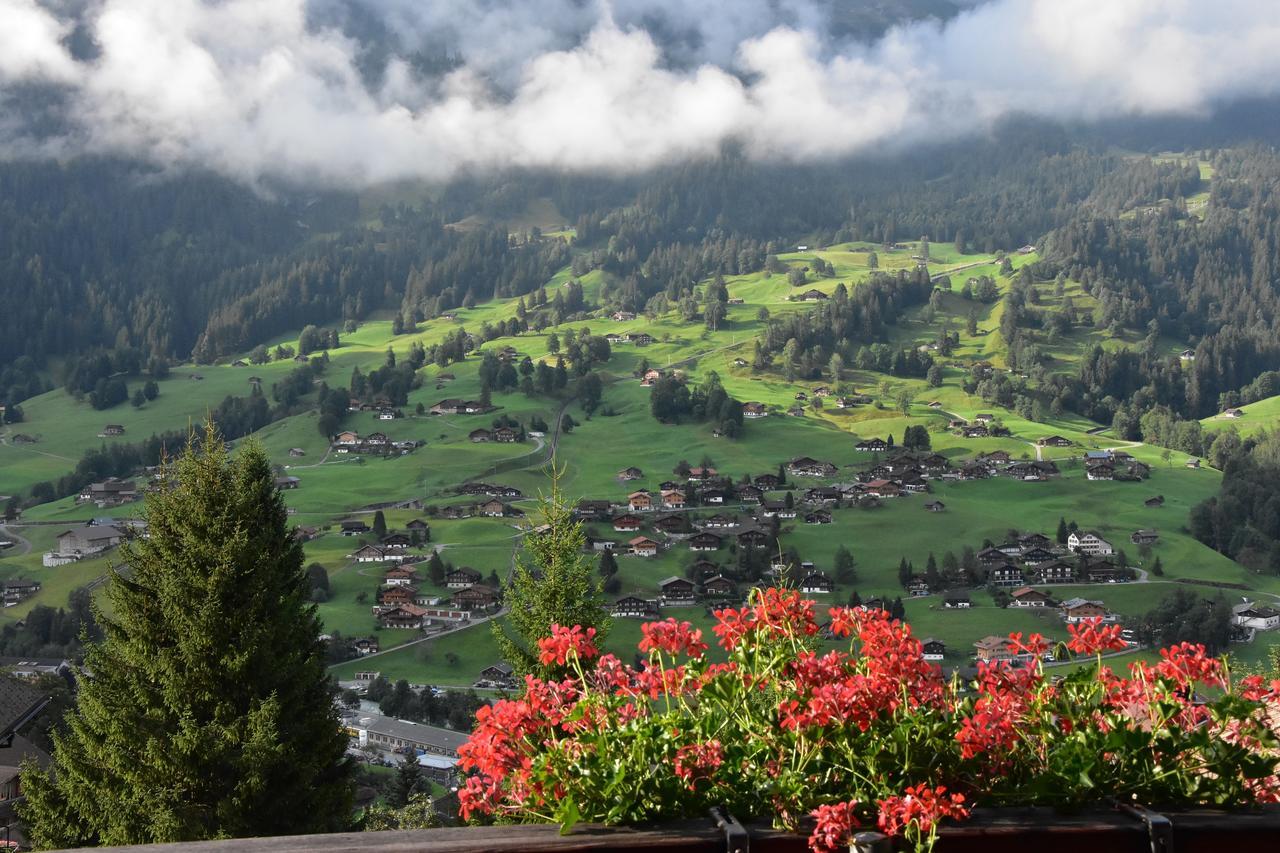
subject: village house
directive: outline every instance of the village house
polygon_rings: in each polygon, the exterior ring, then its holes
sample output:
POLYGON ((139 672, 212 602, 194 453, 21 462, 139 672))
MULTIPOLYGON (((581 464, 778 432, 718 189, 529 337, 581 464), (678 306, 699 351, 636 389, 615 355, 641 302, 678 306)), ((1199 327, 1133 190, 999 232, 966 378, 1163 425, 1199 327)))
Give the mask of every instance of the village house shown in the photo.
POLYGON ((702 482, 714 479, 718 474, 717 470, 713 467, 694 467, 690 469, 687 479, 690 482, 702 482))
POLYGON ((931 501, 924 504, 924 509, 930 512, 939 513, 945 511, 945 503, 939 500, 931 501))
POLYGON ((299 488, 301 484, 300 478, 293 476, 282 476, 275 478, 274 482, 277 489, 284 490, 291 490, 299 488))
POLYGON ((981 661, 993 662, 1012 661, 1026 656, 1015 653, 1008 637, 988 636, 974 643, 976 658, 981 661))
POLYGON ((752 401, 743 404, 743 415, 747 418, 762 418, 768 415, 766 404, 756 401, 752 401))
POLYGON ((288 455, 292 458, 299 458, 304 457, 307 455, 304 449, 297 447, 289 448, 288 455))
POLYGON ((721 514, 717 514, 705 519, 700 522, 701 527, 709 529, 718 529, 729 528, 737 526, 738 520, 737 516, 730 516, 721 514))
POLYGON ((469 440, 474 443, 486 443, 493 441, 493 431, 483 428, 479 428, 470 432, 468 435, 469 440))
POLYGON ((794 399, 798 401, 804 402, 808 401, 809 398, 807 393, 803 391, 799 391, 794 395, 794 399))
POLYGON ((1264 606, 1251 602, 1240 604, 1232 607, 1232 622, 1239 627, 1256 630, 1271 630, 1280 627, 1280 610, 1269 606, 1264 606))
POLYGON ((498 662, 482 669, 479 674, 478 686, 482 683, 486 686, 495 687, 502 689, 513 689, 517 683, 515 672, 512 666, 505 662, 498 662))
POLYGON ((1041 584, 1068 583, 1075 581, 1075 568, 1070 564, 1060 560, 1056 560, 1051 562, 1038 565, 1035 570, 1041 584))
POLYGON ((406 529, 410 531, 411 535, 416 534, 420 536, 429 536, 430 528, 429 523, 422 519, 413 519, 406 523, 406 529))
POLYGON ((987 574, 988 583, 997 587, 1017 587, 1025 581, 1021 569, 1011 564, 1005 564, 991 568, 987 574))
POLYGON ((865 495, 878 498, 895 498, 901 496, 902 490, 899 485, 889 480, 883 479, 876 479, 862 485, 862 493, 865 495))
POLYGON ((632 532, 637 531, 642 527, 643 521, 639 516, 627 514, 615 517, 612 521, 613 529, 618 532, 632 532))
POLYGON ((615 322, 626 322, 635 320, 636 316, 634 312, 619 310, 621 311, 615 311, 611 316, 615 322))
POLYGON ((660 547, 658 542, 646 537, 640 536, 629 540, 628 545, 629 553, 635 556, 646 557, 652 557, 657 556, 660 547))
POLYGON ((517 443, 521 437, 520 431, 508 426, 500 426, 493 431, 493 437, 495 442, 502 443, 517 443))
POLYGON ((1114 552, 1113 546, 1097 534, 1092 532, 1084 532, 1076 531, 1069 535, 1067 545, 1071 551, 1089 556, 1111 556, 1114 552))
POLYGON ((9 607, 20 603, 40 591, 42 585, 38 581, 17 578, 7 580, 2 582, 4 607, 9 607))
POLYGON ((370 532, 371 528, 363 520, 355 519, 350 519, 340 522, 340 533, 344 536, 358 536, 370 532))
POLYGON ((659 617, 659 609, 655 601, 645 599, 637 595, 629 595, 618 599, 612 606, 610 610, 612 616, 616 618, 631 618, 651 619, 659 617))
POLYGON ((1136 531, 1131 534, 1130 539, 1131 543, 1139 546, 1146 545, 1152 545, 1158 541, 1159 535, 1156 530, 1146 529, 1142 529, 1136 531))
POLYGON ((380 562, 388 561, 390 558, 385 550, 381 547, 374 545, 365 545, 348 556, 357 563, 380 562))
POLYGON ((817 477, 830 477, 835 475, 837 471, 836 466, 832 463, 821 461, 808 457, 799 457, 790 461, 787 466, 788 473, 792 476, 817 477))
POLYGON ((636 512, 645 512, 653 510, 653 502, 652 495, 646 490, 639 490, 628 495, 628 506, 631 511, 636 512))
POLYGON ((696 601, 697 596, 695 583, 685 578, 672 576, 658 583, 664 605, 689 605, 696 601))
POLYGON ((1196 469, 1200 468, 1201 464, 1200 460, 1197 458, 1191 458, 1185 463, 1185 467, 1189 469, 1196 469))
POLYGON ((809 289, 795 298, 799 301, 825 301, 829 299, 828 295, 821 291, 816 289, 809 289))
POLYGON ((913 577, 905 587, 911 597, 924 597, 929 595, 931 591, 929 584, 924 578, 918 577, 913 577))
POLYGON ((482 578, 481 572, 469 567, 456 567, 445 574, 445 586, 449 589, 463 589, 481 582, 482 578))
POLYGON ((677 513, 660 518, 653 523, 654 528, 673 538, 682 538, 693 534, 695 529, 688 515, 677 513))
POLYGON ((1086 478, 1091 481, 1109 481, 1115 479, 1115 469, 1113 465, 1108 462, 1101 462, 1086 465, 1086 478))
POLYGON ((125 428, 123 425, 115 424, 106 424, 98 437, 111 437, 120 436, 125 434, 125 428))
POLYGON ((378 613, 379 622, 383 628, 422 629, 427 611, 419 606, 412 604, 403 604, 378 613))
POLYGON ((1075 624, 1092 619, 1101 619, 1105 622, 1116 622, 1116 616, 1108 611, 1103 602, 1075 597, 1064 601, 1059 606, 1066 624, 1075 624))
POLYGON ((699 500, 704 505, 718 506, 723 504, 732 498, 732 492, 721 489, 714 488, 710 489, 706 489, 699 493, 699 500))
POLYGON ((704 557, 698 559, 690 566, 689 571, 692 577, 702 579, 713 577, 722 573, 722 570, 718 564, 704 557))
POLYGON ((458 591, 451 598, 452 605, 456 608, 468 611, 486 609, 496 606, 499 601, 498 594, 488 586, 481 584, 476 584, 458 591))
POLYGON ((859 452, 884 452, 888 447, 887 441, 877 437, 871 439, 860 441, 855 444, 855 450, 859 452))
POLYGON ((685 495, 683 491, 677 490, 665 490, 660 493, 662 506, 667 509, 683 509, 685 506, 685 495))
POLYGON ((1133 573, 1131 569, 1120 567, 1107 561, 1089 565, 1084 570, 1084 578, 1091 583, 1124 583, 1133 579, 1133 573))
POLYGON ((921 641, 922 657, 925 661, 938 662, 944 659, 946 651, 946 647, 943 641, 931 637, 921 641))
POLYGON ((1224 418, 1233 419, 1237 419, 1243 416, 1245 413, 1244 409, 1232 407, 1223 411, 1221 415, 1224 418))
POLYGON ((828 594, 833 591, 834 585, 830 577, 824 573, 819 571, 816 571, 806 574, 800 583, 800 592, 808 594, 828 594))
POLYGON ((707 532, 703 532, 693 536, 689 540, 689 550, 696 552, 710 552, 720 550, 723 541, 720 536, 707 532))
POLYGON ((65 531, 56 536, 57 547, 55 552, 56 556, 73 560, 98 555, 120 544, 126 537, 125 531, 113 525, 90 525, 65 531))
POLYGON ((472 414, 481 413, 490 408, 477 401, 471 401, 451 398, 440 401, 432 406, 429 410, 431 414, 439 415, 454 414, 472 414))
POLYGON ((842 494, 839 488, 828 486, 819 486, 807 489, 804 494, 804 501, 811 504, 832 505, 838 503, 842 494))
POLYGON ((724 601, 737 596, 737 585, 723 575, 715 575, 703 581, 703 597, 714 598, 724 601))
POLYGON ((384 573, 382 584, 389 586, 412 586, 418 579, 416 572, 410 567, 400 566, 395 568, 389 569, 384 573))
POLYGON ((416 604, 416 600, 418 596, 418 590, 410 585, 396 585, 379 589, 377 595, 378 604, 385 608, 416 604))
POLYGON ((381 649, 377 638, 369 637, 363 637, 359 638, 353 638, 350 642, 350 648, 359 656, 364 656, 378 652, 381 649))
POLYGON ((992 546, 978 551, 976 557, 982 565, 989 567, 1004 564, 1007 560, 1009 555, 1005 550, 992 546))
POLYGON ((1011 594, 1010 607, 1031 608, 1039 608, 1052 606, 1052 597, 1046 592, 1025 586, 1014 590, 1011 594))
POLYGON ((664 376, 663 371, 651 368, 643 373, 640 383, 642 387, 651 387, 664 376))
POLYGON ((92 502, 100 508, 114 507, 137 500, 140 495, 135 482, 131 480, 122 480, 115 478, 109 478, 102 482, 89 484, 81 491, 76 500, 82 502, 92 502))
POLYGON ((633 466, 623 469, 617 473, 616 478, 621 481, 629 481, 643 478, 643 473, 641 469, 633 466))
POLYGON ((740 547, 755 548, 762 548, 767 546, 769 537, 766 533, 757 529, 750 529, 741 531, 737 535, 737 542, 740 547))
POLYGON ((509 513, 510 509, 502 500, 495 498, 478 504, 477 505, 477 511, 481 516, 497 518, 504 517, 509 513))
POLYGON ((1034 567, 1052 562, 1056 560, 1056 554, 1051 550, 1037 546, 1030 548, 1024 550, 1021 555, 1021 559, 1026 565, 1034 567))
POLYGON ((1041 446, 1058 447, 1067 447, 1072 446, 1073 442, 1066 438, 1059 435, 1050 435, 1052 436, 1043 437, 1037 440, 1037 444, 1041 446))
POLYGON ((608 521, 612 510, 612 503, 608 500, 584 500, 579 501, 573 509, 574 517, 583 520, 608 521))
POLYGON ((969 593, 960 591, 950 591, 944 596, 943 603, 943 607, 947 609, 967 609, 971 607, 971 601, 969 593))
POLYGON ((826 510, 818 510, 807 513, 804 517, 805 524, 815 525, 828 524, 832 523, 833 517, 831 512, 826 510))
POLYGON ((402 551, 408 548, 412 544, 412 540, 407 534, 401 533, 391 533, 384 537, 380 543, 384 549, 396 551, 402 551))
POLYGON ((626 336, 628 341, 637 346, 647 346, 653 342, 652 336, 644 332, 639 332, 637 333, 630 333, 626 336))
POLYGON ((752 485, 744 485, 737 488, 737 496, 741 504, 758 504, 764 500, 764 490, 752 485))

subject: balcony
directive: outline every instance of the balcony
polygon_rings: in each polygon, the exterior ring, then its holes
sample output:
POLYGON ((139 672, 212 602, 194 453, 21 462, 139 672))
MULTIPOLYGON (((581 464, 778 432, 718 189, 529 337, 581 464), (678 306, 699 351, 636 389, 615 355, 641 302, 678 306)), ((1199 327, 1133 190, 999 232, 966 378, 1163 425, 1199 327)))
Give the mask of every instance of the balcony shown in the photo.
MULTIPOLYGON (((94 853, 312 853, 580 853, 591 850, 612 853, 650 853, 663 850, 684 853, 808 853, 805 835, 780 832, 760 823, 743 826, 731 820, 709 818, 701 821, 685 821, 645 829, 583 825, 562 836, 553 825, 528 825, 258 838, 142 846, 96 848, 94 853)), ((1268 850, 1280 841, 1280 806, 1244 813, 1196 810, 1163 815, 1136 809, 1068 816, 1045 809, 975 811, 971 821, 942 828, 936 853, 1101 853, 1215 853, 1223 850, 1268 850)), ((887 839, 868 833, 859 853, 886 853, 896 848, 887 839)))

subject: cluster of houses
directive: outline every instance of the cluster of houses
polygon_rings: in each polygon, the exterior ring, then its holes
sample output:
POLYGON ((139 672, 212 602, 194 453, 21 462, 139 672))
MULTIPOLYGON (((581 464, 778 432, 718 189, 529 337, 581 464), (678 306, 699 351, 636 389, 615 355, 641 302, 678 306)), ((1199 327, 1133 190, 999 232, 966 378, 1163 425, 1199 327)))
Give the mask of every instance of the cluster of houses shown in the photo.
POLYGON ((479 401, 449 398, 439 401, 430 408, 429 412, 434 415, 465 414, 481 414, 491 411, 494 407, 479 401))
MULTIPOLYGON (((747 593, 735 580, 727 576, 719 565, 701 558, 690 567, 690 577, 672 576, 658 582, 658 597, 649 597, 636 593, 620 597, 609 608, 611 615, 616 618, 654 619, 660 617, 663 607, 683 607, 701 605, 709 608, 741 605, 747 593)), ((768 575, 775 580, 789 572, 796 578, 795 585, 804 594, 830 594, 834 589, 834 582, 828 575, 814 568, 812 563, 804 563, 795 568, 775 562, 768 575)))
POLYGON ((526 433, 521 429, 502 425, 492 429, 481 428, 471 431, 468 436, 469 440, 474 443, 486 443, 490 442, 507 443, 515 443, 524 441, 526 433))
POLYGON ((132 480, 123 480, 113 477, 101 482, 89 484, 83 488, 77 498, 78 503, 92 503, 99 508, 110 508, 133 502, 139 499, 141 495, 136 483, 132 480))
POLYGON ((390 456, 408 453, 423 445, 423 441, 417 440, 394 441, 384 433, 378 431, 362 437, 358 432, 347 430, 332 436, 330 442, 331 450, 337 454, 357 454, 390 456))
MULTIPOLYGON (((653 342, 652 336, 645 332, 614 332, 606 334, 605 338, 611 345, 628 344, 639 346, 647 346, 653 342)), ((613 319, 618 320, 621 316, 627 320, 634 320, 634 316, 629 312, 616 312, 613 319)))
POLYGON ((355 398, 350 398, 348 407, 348 411, 353 413, 360 412, 372 412, 378 421, 391 421, 403 417, 403 412, 399 409, 388 398, 379 398, 373 403, 365 402, 355 398))
POLYGON ((1084 453, 1086 479, 1091 480, 1113 480, 1138 481, 1147 479, 1151 473, 1150 466, 1136 459, 1125 451, 1115 450, 1097 450, 1084 453))
POLYGON ((467 622, 479 614, 493 613, 500 605, 500 594, 493 587, 482 583, 483 577, 479 571, 469 567, 452 568, 445 576, 444 584, 453 594, 445 596, 421 592, 417 586, 419 578, 413 566, 401 564, 389 568, 385 571, 372 612, 380 627, 419 630, 448 627, 467 622))
POLYGON ((1057 609, 1066 623, 1074 624, 1093 619, 1099 619, 1108 623, 1117 621, 1118 616, 1108 610, 1104 602, 1100 601, 1074 597, 1058 602, 1048 591, 1025 586, 1011 591, 1008 608, 1057 609))
POLYGON ((1007 436, 1011 434, 1010 430, 999 423, 995 415, 990 413, 978 413, 971 421, 964 419, 952 419, 947 426, 956 434, 966 438, 979 438, 1007 436))
MULTIPOLYGON (((1024 534, 1003 543, 983 548, 976 556, 987 584, 998 588, 1021 589, 1030 584, 1084 583, 1119 583, 1134 580, 1134 570, 1105 559, 1116 554, 1116 549, 1097 533, 1078 531, 1070 534, 1065 548, 1041 533, 1024 534)), ((1159 537, 1154 531, 1138 531, 1133 534, 1133 541, 1138 544, 1151 544, 1159 537)), ((913 588, 912 594, 928 594, 929 590, 919 591, 913 588)))

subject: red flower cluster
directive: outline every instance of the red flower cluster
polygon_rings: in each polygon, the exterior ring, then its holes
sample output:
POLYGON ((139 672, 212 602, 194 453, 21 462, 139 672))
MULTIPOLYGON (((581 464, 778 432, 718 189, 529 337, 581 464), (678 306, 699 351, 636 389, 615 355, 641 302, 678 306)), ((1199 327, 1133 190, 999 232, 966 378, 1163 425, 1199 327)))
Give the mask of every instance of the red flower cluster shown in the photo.
POLYGON ((572 655, 583 661, 595 657, 598 652, 592 641, 596 633, 596 628, 588 628, 584 631, 581 625, 576 625, 570 628, 554 624, 551 626, 552 636, 537 640, 541 654, 539 660, 545 666, 553 663, 564 666, 572 655))
POLYGON ((1162 659, 1154 668, 1157 676, 1171 680, 1181 686, 1186 686, 1198 683, 1208 686, 1225 687, 1225 676, 1221 661, 1208 655, 1203 645, 1184 642, 1159 651, 1162 659))
POLYGON ((1128 647, 1121 637, 1122 627, 1118 624, 1104 625, 1102 618, 1092 618, 1078 624, 1071 624, 1066 627, 1070 636, 1067 646, 1075 654, 1090 655, 1099 654, 1110 651, 1121 651, 1128 647))
POLYGON ((913 827, 920 835, 927 835, 938 821, 944 818, 965 819, 970 811, 964 804, 965 798, 960 793, 947 796, 945 786, 930 787, 921 784, 907 788, 902 796, 878 801, 879 811, 878 825, 886 834, 895 835, 902 833, 913 827))
MULTIPOLYGON (((1231 697, 1197 699, 1196 685, 1229 686, 1225 667, 1198 646, 1183 644, 1164 651, 1158 665, 1131 664, 1127 679, 1100 665, 1047 680, 1039 661, 1050 645, 1042 635, 1010 634, 1008 646, 1032 660, 1030 664, 981 663, 973 695, 948 686, 907 625, 878 609, 831 608, 831 633, 852 638, 846 650, 815 652, 813 606, 791 590, 765 590, 744 608, 718 611, 715 630, 730 659, 726 664, 707 661, 700 631, 673 619, 642 625, 640 650, 650 655, 643 668, 628 666, 612 654, 598 656, 594 630, 558 626, 539 644, 540 660, 563 680, 526 677, 523 696, 480 708, 471 739, 459 749, 461 768, 472 773, 459 793, 464 818, 495 812, 516 819, 545 819, 556 812, 556 800, 572 799, 582 820, 640 822, 703 810, 729 792, 747 815, 770 815, 787 826, 808 810, 818 822, 809 843, 817 853, 844 849, 862 820, 923 849, 933 844, 939 820, 968 816, 969 797, 993 805, 1025 803, 1030 785, 1052 778, 1066 802, 1088 804, 1109 795, 1140 797, 1169 789, 1165 776, 1177 774, 1197 791, 1187 802, 1280 801, 1280 682, 1246 676, 1231 697), (1097 755, 1086 784, 1075 784, 1074 750, 1055 749, 1067 736, 1097 755), (601 779, 651 786, 662 795, 621 799, 599 785, 601 779), (840 801, 851 795, 848 756, 875 756, 873 771, 857 778, 859 801, 840 801), (1213 774, 1204 774, 1204 732, 1238 748, 1214 757, 1213 774), (1159 749, 1160 779, 1128 760, 1128 751, 1159 749), (653 774, 655 763, 670 762, 670 772, 653 774), (911 742, 910 756, 894 745, 911 742)), ((1120 648, 1118 628, 1095 621, 1070 628, 1072 651, 1090 655, 1120 648)))
POLYGON ((648 653, 655 648, 673 656, 683 653, 692 658, 701 658, 708 645, 701 640, 702 632, 691 628, 688 622, 677 623, 673 617, 661 622, 652 622, 642 625, 642 639, 639 644, 640 651, 648 653))
POLYGON ((810 813, 818 821, 809 839, 810 848, 817 853, 833 853, 840 850, 847 850, 854 830, 861 825, 854 813, 857 806, 857 800, 827 805, 822 805, 810 813))
POLYGON ((686 782, 692 790, 698 779, 704 778, 723 763, 724 751, 721 742, 713 739, 707 742, 691 744, 678 749, 674 759, 674 774, 686 782))
POLYGON ((799 635, 812 636, 820 630, 813 617, 813 601, 801 599, 799 591, 770 588, 754 591, 754 603, 740 609, 728 608, 714 612, 718 624, 712 628, 720 639, 720 645, 729 651, 738 647, 748 635, 758 632, 770 637, 781 637, 793 632, 799 635))

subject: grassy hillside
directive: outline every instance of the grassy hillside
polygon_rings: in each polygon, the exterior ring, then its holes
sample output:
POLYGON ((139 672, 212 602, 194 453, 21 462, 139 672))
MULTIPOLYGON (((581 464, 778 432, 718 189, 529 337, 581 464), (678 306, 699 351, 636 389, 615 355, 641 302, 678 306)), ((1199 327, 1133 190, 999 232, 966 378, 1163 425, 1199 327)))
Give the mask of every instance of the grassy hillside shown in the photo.
MULTIPOLYGON (((603 315, 484 344, 484 349, 512 346, 536 360, 548 358, 548 334, 589 328, 593 333, 647 331, 655 340, 647 347, 617 344, 605 369, 607 413, 589 419, 574 400, 493 393, 497 414, 553 422, 562 408, 581 425, 559 439, 557 462, 566 467, 564 486, 572 496, 618 499, 637 488, 657 489, 682 459, 695 466, 705 459, 735 478, 770 472, 794 456, 812 456, 840 466, 835 482, 849 482, 872 459, 853 450, 858 438, 901 436, 908 426, 925 425, 934 448, 955 462, 1001 448, 1017 458, 1058 460, 1063 476, 1051 482, 988 481, 933 484, 933 494, 893 500, 876 510, 840 509, 829 526, 786 522, 781 541, 821 568, 830 568, 835 548, 844 544, 855 554, 858 578, 824 598, 842 604, 856 588, 860 595, 903 596, 895 573, 902 557, 922 571, 927 558, 1002 539, 1009 529, 1053 534, 1061 517, 1125 545, 1132 530, 1155 527, 1162 536, 1148 558, 1127 547, 1135 565, 1160 557, 1167 575, 1148 584, 1052 588, 1055 595, 1099 598, 1124 616, 1138 616, 1181 579, 1242 584, 1265 594, 1280 593, 1280 579, 1257 576, 1198 543, 1184 531, 1188 510, 1219 487, 1217 471, 1185 469, 1184 456, 1091 433, 1098 426, 1070 413, 1033 422, 967 393, 960 387, 974 361, 1004 365, 1008 350, 999 333, 1001 302, 982 305, 958 295, 969 276, 993 275, 1002 293, 1011 284, 992 255, 960 255, 948 244, 930 248, 932 274, 952 273, 952 288, 933 309, 917 308, 892 329, 892 345, 927 345, 944 326, 961 332, 960 346, 947 361, 942 387, 855 369, 840 378, 846 388, 871 395, 874 402, 844 411, 829 403, 793 418, 782 413, 817 381, 791 382, 779 373, 751 370, 754 342, 765 326, 759 315, 811 310, 788 298, 795 290, 784 275, 761 273, 728 278, 728 321, 714 332, 675 313, 617 324, 603 315), (772 416, 748 422, 739 440, 716 438, 709 424, 663 425, 649 414, 649 392, 633 375, 642 363, 682 371, 693 384, 715 372, 731 395, 771 406, 772 416), (1155 467, 1145 483, 1088 482, 1078 458, 1084 450, 1120 446, 1155 467), (948 420, 995 412, 1012 433, 1009 437, 966 439, 947 429, 948 420), (1050 434, 1068 438, 1070 448, 1038 448, 1034 441, 1050 434), (615 474, 628 465, 644 470, 640 481, 619 483, 615 474), (945 513, 925 513, 921 505, 930 497, 946 502, 945 513), (970 311, 977 314, 978 335, 963 332, 970 311), (904 412, 896 403, 903 389, 914 397, 904 412), (1159 493, 1165 505, 1149 509, 1142 502, 1159 493)), ((370 504, 418 499, 433 509, 387 511, 388 526, 401 529, 412 518, 431 516, 432 542, 450 562, 505 576, 521 546, 518 522, 512 519, 445 520, 434 515, 441 507, 470 500, 454 493, 460 483, 477 479, 518 487, 527 497, 515 505, 529 511, 546 482, 548 448, 541 440, 518 444, 473 444, 466 435, 493 416, 413 416, 416 405, 481 395, 476 355, 442 369, 427 365, 401 419, 382 423, 370 413, 348 414, 343 428, 425 442, 414 453, 395 459, 330 454, 313 410, 279 420, 253 436, 300 486, 284 495, 297 523, 321 530, 305 551, 330 573, 331 594, 319 609, 327 629, 350 635, 378 634, 384 649, 418 638, 413 631, 379 631, 370 612, 382 568, 349 560, 359 541, 337 535, 335 522, 354 514, 371 515, 370 504)), ((260 366, 178 366, 155 401, 136 411, 127 405, 98 413, 59 390, 24 402, 27 422, 6 428, 0 447, 0 494, 18 493, 68 472, 83 453, 108 441, 136 441, 154 432, 183 429, 228 395, 243 396, 253 375, 268 389, 296 366, 288 360, 260 366), (107 422, 125 425, 125 437, 105 440, 96 435, 107 422), (16 432, 37 438, 36 444, 13 444, 16 432)), ((30 553, 0 558, 0 577, 34 577, 46 585, 37 597, 0 615, 14 621, 38 603, 58 605, 74 587, 99 579, 111 557, 47 570, 39 556, 65 526, 94 516, 136 514, 137 505, 98 512, 67 499, 31 508, 15 531, 31 541, 30 553)), ((413 341, 435 344, 462 327, 470 331, 516 314, 515 300, 499 300, 430 321, 411 334, 392 336, 390 318, 368 319, 331 351, 325 382, 345 387, 354 367, 366 372, 381 365, 389 346, 402 356, 413 341)), ((498 654, 487 626, 479 626, 336 669, 341 676, 365 667, 423 682, 466 684, 498 654)), ((905 602, 917 633, 946 639, 960 662, 972 642, 986 634, 1037 630, 1059 639, 1066 634, 1053 614, 1002 610, 980 590, 970 611, 944 611, 937 595, 905 602)), ((869 249, 876 252, 879 270, 915 269, 918 244, 892 250, 858 243, 779 255, 788 266, 804 267, 820 256, 836 273, 804 284, 829 293, 840 283, 855 287, 870 276, 869 249)), ((681 574, 697 555, 678 544, 655 558, 619 557, 621 590, 655 595, 660 579, 681 574)), ((1053 370, 1070 370, 1086 346, 1125 344, 1101 329, 1079 328, 1049 345, 1053 370)), ((1077 283, 1039 282, 1042 310, 1052 310, 1068 296, 1082 312, 1095 307, 1077 283)), ((625 653, 639 636, 636 622, 617 622, 609 646, 625 653)), ((1247 406, 1241 429, 1280 413, 1275 399, 1247 406)), ((613 284, 598 270, 581 279, 589 303, 613 284)), ((697 607, 669 612, 708 626, 710 616, 697 607)), ((550 295, 570 278, 567 268, 546 285, 550 295)), ((1014 274, 1037 256, 1013 255, 1014 274)), ((599 525, 592 532, 613 539, 629 538, 599 525)), ((727 547, 710 558, 731 563, 736 555, 727 547)), ((267 344, 297 342, 286 335, 267 344)))

